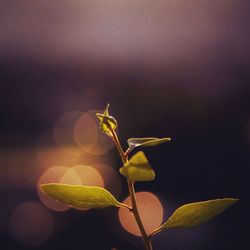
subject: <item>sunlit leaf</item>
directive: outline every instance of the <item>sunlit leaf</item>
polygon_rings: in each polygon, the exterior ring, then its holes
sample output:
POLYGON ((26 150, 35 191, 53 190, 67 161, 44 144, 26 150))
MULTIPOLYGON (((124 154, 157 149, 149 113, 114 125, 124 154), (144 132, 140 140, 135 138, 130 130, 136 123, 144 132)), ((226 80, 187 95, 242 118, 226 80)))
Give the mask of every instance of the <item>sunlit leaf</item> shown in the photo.
POLYGON ((136 147, 143 146, 145 147, 150 146, 156 146, 163 143, 170 141, 171 141, 171 138, 168 137, 164 138, 146 137, 148 138, 131 138, 127 141, 130 148, 132 149, 136 147))
POLYGON ((192 203, 184 205, 177 209, 169 219, 162 226, 155 230, 155 232, 158 232, 165 229, 172 228, 183 228, 195 226, 203 223, 215 217, 221 213, 228 208, 235 204, 238 200, 239 199, 227 198, 222 198, 224 199, 219 199, 211 200, 200 202, 192 203))
POLYGON ((110 192, 103 188, 90 186, 71 185, 63 184, 52 183, 48 184, 43 184, 40 186, 42 191, 48 195, 56 200, 68 205, 79 208, 102 208, 110 206, 122 207, 127 205, 118 202, 110 192))
POLYGON ((122 168, 120 168, 120 173, 131 180, 132 181, 149 181, 154 180, 155 176, 155 172, 154 171, 151 167, 145 155, 142 151, 139 151, 133 156, 131 158, 127 163, 126 162, 122 168))
POLYGON ((117 122, 115 118, 109 115, 109 104, 108 104, 103 114, 99 113, 96 113, 96 114, 100 121, 100 127, 104 133, 109 134, 107 135, 112 136, 111 129, 114 130, 115 130, 117 126, 117 122))

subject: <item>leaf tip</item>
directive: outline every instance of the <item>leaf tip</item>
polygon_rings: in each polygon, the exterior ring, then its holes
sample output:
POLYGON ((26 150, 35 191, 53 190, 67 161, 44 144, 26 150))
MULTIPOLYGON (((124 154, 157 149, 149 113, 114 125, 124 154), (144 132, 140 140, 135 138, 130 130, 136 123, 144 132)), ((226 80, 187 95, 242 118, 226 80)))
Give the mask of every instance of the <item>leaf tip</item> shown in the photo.
POLYGON ((152 180, 155 180, 156 175, 154 169, 153 171, 153 176, 152 180))
POLYGON ((231 203, 232 205, 238 202, 240 200, 237 198, 224 198, 222 199, 217 199, 219 200, 223 200, 231 203))
POLYGON ((236 203, 240 200, 238 198, 228 198, 228 200, 231 200, 234 205, 236 203))

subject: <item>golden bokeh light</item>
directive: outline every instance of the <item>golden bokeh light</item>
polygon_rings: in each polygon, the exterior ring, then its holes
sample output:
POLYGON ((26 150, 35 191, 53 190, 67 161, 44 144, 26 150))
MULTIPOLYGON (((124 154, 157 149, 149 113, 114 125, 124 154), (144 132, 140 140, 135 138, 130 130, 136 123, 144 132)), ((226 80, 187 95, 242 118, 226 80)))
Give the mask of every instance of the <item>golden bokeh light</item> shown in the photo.
POLYGON ((84 165, 77 165, 72 168, 73 171, 77 174, 80 181, 82 185, 104 187, 104 181, 102 176, 99 171, 94 168, 95 167, 84 165))
POLYGON ((77 121, 84 113, 85 112, 77 111, 71 111, 64 113, 57 121, 54 127, 62 128, 66 128, 72 130, 73 130, 74 126, 77 121))
POLYGON ((54 138, 54 132, 53 130, 49 130, 43 134, 40 138, 37 145, 37 156, 39 161, 43 166, 47 167, 61 165, 72 165, 76 163, 79 158, 77 154, 80 148, 76 147, 68 146, 70 149, 71 154, 67 153, 68 151, 69 150, 64 150, 64 151, 56 145, 54 138), (75 149, 76 153, 72 153, 75 149))
POLYGON ((73 131, 70 130, 65 128, 54 128, 53 130, 54 134, 55 142, 60 149, 66 153, 73 156, 80 156, 84 153, 82 149, 80 148, 76 142, 73 131))
POLYGON ((53 218, 50 214, 44 207, 39 204, 35 202, 23 202, 15 209, 10 218, 9 227, 11 235, 17 240, 23 244, 31 247, 38 246, 44 243, 52 234, 54 230, 54 222, 53 218))
MULTIPOLYGON (((157 196, 152 193, 148 192, 137 192, 136 195, 138 209, 140 216, 141 219, 145 229, 148 234, 161 225, 163 218, 163 208, 161 203, 157 196)), ((119 219, 122 226, 125 230, 132 234, 137 236, 141 236, 140 232, 133 215, 128 209, 120 208, 118 214, 119 219)), ((128 197, 122 202, 124 203, 130 206, 131 206, 131 201, 129 197, 128 197)))
MULTIPOLYGON (((50 168, 44 172, 44 173, 40 178, 37 185, 38 194, 40 199, 45 206, 56 211, 65 211, 71 208, 69 206, 57 201, 43 193, 40 189, 40 184, 53 183, 58 183, 74 185, 80 185, 95 186, 104 187, 104 181, 99 171, 92 166, 82 165, 78 165, 70 168, 68 167, 57 166, 50 168)), ((82 210, 88 210, 86 209, 79 209, 82 210)))
POLYGON ((113 147, 113 143, 111 139, 105 134, 103 133, 99 127, 99 121, 96 116, 97 111, 98 113, 102 112, 104 111, 96 110, 91 110, 86 113, 80 117, 75 126, 75 135, 76 139, 81 147, 86 151, 94 155, 101 155, 106 153, 113 147), (93 143, 90 148, 90 143, 87 143, 88 147, 84 146, 86 145, 86 141, 89 137, 86 137, 86 132, 89 136, 89 131, 85 129, 89 122, 90 121, 95 123, 94 127, 96 128, 95 135, 94 139, 95 139, 94 143, 93 143))
POLYGON ((92 164, 92 167, 96 169, 101 175, 104 181, 104 187, 110 191, 115 197, 119 197, 122 188, 121 179, 119 174, 117 170, 108 165, 104 164, 92 164))
POLYGON ((92 153, 92 150, 96 143, 97 142, 98 130, 99 129, 97 125, 95 120, 87 113, 84 113, 77 121, 74 128, 74 132, 75 138, 78 144, 82 149, 83 151, 88 153, 92 153))
POLYGON ((67 153, 74 156, 79 156, 83 154, 84 153, 82 149, 81 149, 76 141, 74 133, 74 130, 75 124, 80 117, 84 114, 83 112, 75 111, 70 111, 61 116, 56 123, 53 130, 55 142, 58 146, 60 148, 67 153))
POLYGON ((15 188, 21 190, 33 189, 34 185, 36 185, 37 179, 41 172, 42 168, 34 152, 33 147, 16 147, 18 148, 2 150, 0 154, 1 169, 0 182, 0 189, 3 188, 11 189, 15 188))
POLYGON ((61 177, 59 182, 63 184, 77 185, 81 185, 82 184, 81 180, 79 176, 74 170, 75 169, 69 168, 63 176, 61 177))
MULTIPOLYGON (((38 181, 37 188, 38 194, 40 199, 45 206, 56 211, 65 211, 69 209, 71 208, 69 206, 59 202, 50 197, 45 194, 40 190, 40 186, 41 184, 52 183, 59 183, 64 176, 69 170, 69 168, 67 167, 60 166, 57 166, 50 168, 43 173, 43 174, 38 181)), ((69 175, 67 176, 66 174, 65 180, 68 179, 68 181, 70 177, 69 175)))
MULTIPOLYGON (((98 171, 94 168, 90 166, 84 165, 77 165, 79 166, 75 166, 68 171, 74 171, 77 175, 80 181, 81 186, 82 185, 91 186, 95 186, 104 187, 104 182, 102 177, 98 171)), ((74 207, 78 210, 83 211, 90 210, 87 208, 80 208, 74 207)))

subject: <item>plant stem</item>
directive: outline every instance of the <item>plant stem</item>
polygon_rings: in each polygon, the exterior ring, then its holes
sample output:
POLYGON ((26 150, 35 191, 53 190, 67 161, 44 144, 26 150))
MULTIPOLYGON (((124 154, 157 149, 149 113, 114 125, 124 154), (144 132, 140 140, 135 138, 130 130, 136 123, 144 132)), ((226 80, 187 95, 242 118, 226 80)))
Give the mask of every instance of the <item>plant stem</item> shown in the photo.
POLYGON ((160 227, 156 229, 148 236, 149 238, 153 237, 153 236, 161 231, 161 227, 160 227))
POLYGON ((132 206, 132 211, 134 215, 136 221, 141 233, 144 244, 145 244, 146 250, 153 250, 150 238, 148 236, 145 230, 139 214, 136 201, 136 196, 134 187, 134 183, 132 182, 127 178, 127 181, 130 195, 132 206))
POLYGON ((122 162, 124 163, 128 161, 128 157, 125 154, 123 150, 117 135, 115 131, 111 128, 110 129, 112 134, 112 138, 115 145, 120 155, 122 162))
MULTIPOLYGON (((140 217, 139 212, 137 207, 136 196, 134 185, 134 183, 127 178, 127 182, 130 196, 132 206, 132 210, 131 210, 133 214, 139 229, 141 233, 142 237, 146 250, 153 250, 150 238, 147 234, 144 227, 140 217)), ((112 138, 115 145, 121 157, 122 162, 125 163, 128 161, 128 152, 125 153, 122 148, 119 140, 115 131, 110 127, 110 130, 112 134, 112 138)))

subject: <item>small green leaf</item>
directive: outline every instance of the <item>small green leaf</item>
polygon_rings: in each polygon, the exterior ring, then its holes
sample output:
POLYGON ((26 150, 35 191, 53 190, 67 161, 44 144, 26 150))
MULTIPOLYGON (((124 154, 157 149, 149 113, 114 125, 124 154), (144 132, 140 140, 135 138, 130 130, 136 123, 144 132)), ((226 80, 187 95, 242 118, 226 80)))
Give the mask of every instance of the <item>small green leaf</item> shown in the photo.
POLYGON ((155 172, 154 171, 151 167, 145 155, 142 151, 139 151, 133 156, 131 158, 128 162, 125 163, 123 167, 119 170, 121 174, 128 178, 132 181, 149 181, 154 180, 155 176, 155 172))
POLYGON ((192 203, 184 205, 177 209, 169 219, 161 226, 152 233, 152 235, 164 229, 173 228, 183 228, 195 226, 203 223, 215 217, 221 213, 228 208, 235 204, 238 200, 239 199, 227 198, 222 198, 224 199, 219 199, 211 200, 200 202, 192 203))
POLYGON ((156 146, 163 143, 170 141, 171 141, 171 138, 168 137, 164 138, 146 137, 148 138, 131 138, 127 141, 130 148, 132 149, 136 147, 143 146, 145 147, 150 146, 156 146))
POLYGON ((117 122, 115 118, 109 115, 109 111, 108 110, 110 105, 108 104, 103 114, 100 113, 96 113, 96 114, 100 121, 100 127, 102 131, 110 136, 112 136, 112 134, 110 130, 115 130, 117 126, 117 122))
POLYGON ((112 194, 104 188, 89 186, 71 185, 55 183, 51 183, 47 184, 43 184, 40 186, 42 191, 48 195, 56 200, 73 207, 82 208, 102 208, 110 206, 123 207, 121 206, 128 207, 124 204, 118 202, 112 194))

